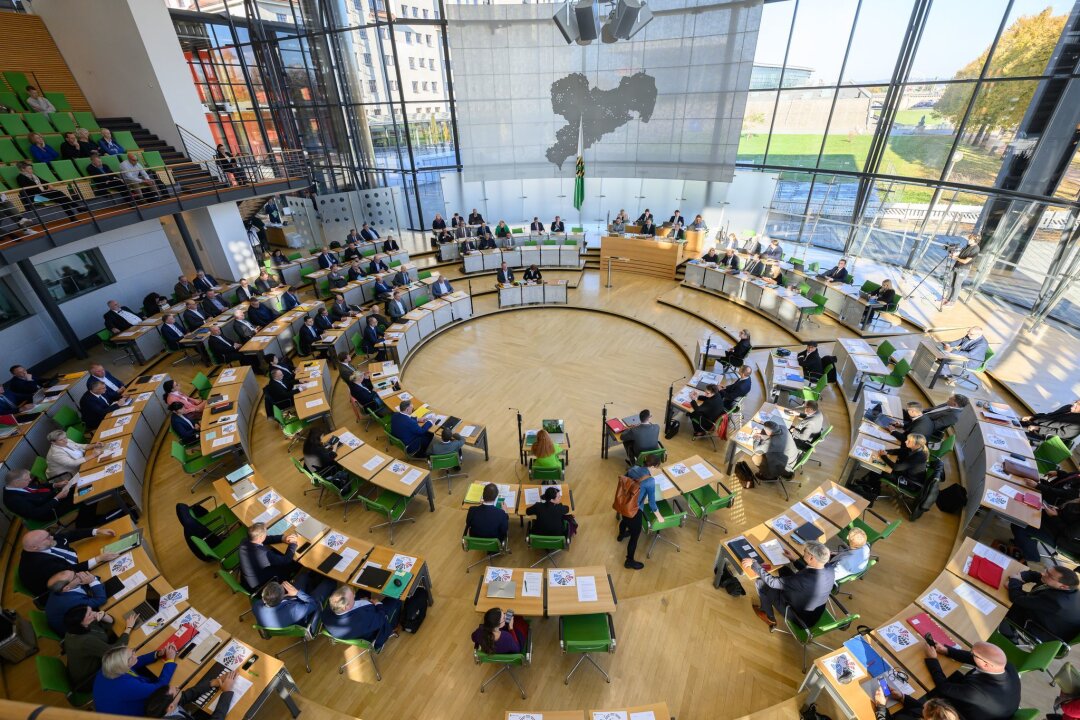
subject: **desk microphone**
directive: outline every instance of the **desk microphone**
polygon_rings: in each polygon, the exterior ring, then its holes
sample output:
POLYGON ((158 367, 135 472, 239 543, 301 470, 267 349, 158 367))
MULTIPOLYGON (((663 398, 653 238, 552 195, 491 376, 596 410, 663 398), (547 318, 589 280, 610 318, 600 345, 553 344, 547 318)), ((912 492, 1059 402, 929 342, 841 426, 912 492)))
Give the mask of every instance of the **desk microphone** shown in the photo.
POLYGON ((675 384, 679 383, 683 380, 687 379, 688 376, 685 375, 677 379, 671 383, 669 387, 673 388, 675 384))

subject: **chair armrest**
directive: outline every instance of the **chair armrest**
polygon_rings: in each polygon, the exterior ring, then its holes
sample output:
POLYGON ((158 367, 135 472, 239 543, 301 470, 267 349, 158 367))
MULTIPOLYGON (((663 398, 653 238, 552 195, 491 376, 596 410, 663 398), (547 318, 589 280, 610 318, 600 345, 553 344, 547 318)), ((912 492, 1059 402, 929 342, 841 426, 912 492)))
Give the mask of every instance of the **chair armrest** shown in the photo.
POLYGON ((205 497, 192 504, 194 506, 198 506, 202 507, 204 503, 208 501, 208 500, 212 502, 211 509, 216 509, 218 503, 216 497, 211 495, 205 497))
POLYGON ((524 657, 524 663, 526 666, 531 665, 531 659, 533 647, 533 628, 529 627, 527 635, 526 645, 522 650, 524 657))
POLYGON ((608 580, 613 599, 613 601, 617 606, 618 602, 616 593, 610 574, 608 574, 607 578, 608 580))
POLYGON ((868 506, 863 513, 864 516, 868 513, 872 515, 877 519, 884 523, 887 527, 889 521, 885 517, 874 511, 868 506))
POLYGON ((726 495, 731 495, 732 491, 721 481, 717 479, 717 485, 718 489, 722 489, 726 495))
POLYGON ((606 617, 608 623, 610 636, 611 636, 611 644, 609 652, 610 654, 614 654, 616 647, 616 634, 613 622, 613 617, 609 614, 607 614, 606 617))
POLYGON ((483 585, 484 577, 482 574, 478 581, 476 591, 474 598, 474 607, 478 602, 480 593, 483 585))

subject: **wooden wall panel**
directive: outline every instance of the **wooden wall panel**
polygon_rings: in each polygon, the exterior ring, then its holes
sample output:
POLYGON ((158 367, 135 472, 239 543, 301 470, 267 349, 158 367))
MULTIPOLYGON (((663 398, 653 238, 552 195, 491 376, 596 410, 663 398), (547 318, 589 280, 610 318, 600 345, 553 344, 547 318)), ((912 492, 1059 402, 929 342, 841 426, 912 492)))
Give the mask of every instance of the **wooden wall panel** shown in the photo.
MULTIPOLYGON (((0 71, 20 71, 37 80, 44 92, 63 92, 75 111, 88 111, 92 110, 40 16, 6 12, 1 12, 0 17, 0 47, 4 48, 3 57, 0 61, 0 71)), ((108 46, 102 46, 105 52, 108 46)))

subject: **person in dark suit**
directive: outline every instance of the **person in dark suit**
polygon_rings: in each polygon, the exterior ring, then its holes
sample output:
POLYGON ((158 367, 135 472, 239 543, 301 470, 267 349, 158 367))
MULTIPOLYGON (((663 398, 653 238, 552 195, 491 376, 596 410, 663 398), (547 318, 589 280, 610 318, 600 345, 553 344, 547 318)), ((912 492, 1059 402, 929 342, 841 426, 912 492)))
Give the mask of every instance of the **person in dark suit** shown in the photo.
POLYGON ((371 603, 371 595, 368 591, 347 586, 341 586, 331 594, 326 608, 322 614, 323 629, 332 636, 343 639, 363 639, 371 642, 376 651, 380 650, 389 638, 393 636, 401 606, 400 600, 384 596, 379 603, 371 603))
POLYGON ((435 217, 432 222, 432 230, 435 235, 447 228, 447 224, 445 220, 440 216, 442 214, 436 213, 435 217))
POLYGON ((103 317, 105 327, 115 334, 125 331, 142 321, 142 318, 128 307, 121 305, 117 300, 112 300, 108 302, 108 310, 103 317))
POLYGON ((924 414, 921 404, 916 401, 910 401, 904 411, 904 418, 902 422, 898 423, 894 421, 891 427, 890 433, 899 440, 904 441, 909 435, 914 434, 930 437, 934 434, 934 423, 932 417, 924 414))
POLYGON ((185 309, 183 313, 183 320, 187 328, 194 330, 200 327, 206 323, 208 318, 198 306, 195 300, 190 299, 185 302, 185 309))
MULTIPOLYGON (((71 479, 53 484, 39 483, 27 469, 17 468, 8 472, 4 479, 3 500, 5 507, 20 518, 42 522, 51 522, 73 510, 73 500, 70 493, 75 486, 71 479)), ((91 526, 92 516, 85 522, 79 522, 80 526, 91 526)), ((84 503, 80 509, 87 507, 84 503)), ((66 473, 59 478, 67 477, 66 473)))
POLYGON ((177 300, 186 300, 195 296, 200 292, 189 279, 182 275, 178 277, 178 281, 174 286, 174 294, 177 300))
POLYGON ((479 250, 493 250, 497 248, 497 244, 493 236, 490 232, 482 232, 478 231, 477 238, 479 238, 479 242, 478 246, 479 250))
POLYGON ((366 411, 372 411, 381 415, 385 414, 385 406, 378 394, 374 389, 368 373, 364 372, 354 372, 347 381, 351 397, 366 411))
POLYGON ((130 399, 123 399, 116 401, 110 401, 106 396, 106 387, 104 383, 98 380, 93 380, 88 383, 88 392, 84 393, 80 401, 80 414, 88 430, 96 430, 107 414, 131 403, 130 399))
POLYGON ((170 423, 171 430, 175 433, 182 445, 187 447, 197 445, 200 441, 200 428, 199 423, 193 421, 184 414, 184 405, 180 402, 174 402, 169 404, 169 410, 171 414, 170 423))
POLYGON ((89 607, 96 610, 106 603, 108 598, 103 585, 96 576, 88 572, 76 573, 70 570, 64 570, 52 576, 48 582, 48 596, 45 607, 46 617, 50 628, 62 637, 66 633, 65 616, 73 607, 89 607))
POLYGON ((284 628, 294 625, 309 626, 313 632, 317 626, 322 605, 333 592, 336 583, 325 577, 309 594, 302 589, 289 582, 270 581, 264 586, 260 595, 251 601, 253 615, 257 624, 263 627, 274 628, 284 628))
POLYGON ((275 370, 280 370, 283 376, 281 380, 290 388, 295 384, 295 369, 293 365, 287 358, 273 353, 270 353, 265 356, 268 368, 268 374, 275 370))
POLYGON ((819 438, 825 427, 825 419, 816 401, 807 401, 801 409, 798 420, 792 424, 790 431, 795 447, 801 451, 806 451, 819 438))
POLYGON ((477 242, 471 238, 464 238, 459 244, 459 252, 462 254, 478 251, 479 246, 477 242))
POLYGON ((752 386, 751 376, 752 370, 750 366, 746 365, 742 365, 737 370, 738 378, 733 382, 721 388, 720 392, 723 397, 724 412, 730 412, 742 398, 749 394, 752 386))
POLYGON ((258 293, 266 293, 280 285, 279 281, 275 278, 265 269, 263 269, 255 282, 255 288, 258 293))
POLYGON ((402 267, 399 267, 392 277, 392 285, 395 287, 401 287, 409 285, 411 281, 407 270, 402 267))
POLYGON ((329 247, 323 247, 322 250, 317 257, 317 263, 320 269, 328 269, 338 262, 336 255, 330 251, 329 247))
POLYGON ((815 382, 820 378, 823 373, 823 366, 821 357, 818 351, 818 346, 817 342, 810 341, 805 344, 805 349, 797 354, 798 363, 803 372, 804 377, 809 381, 815 382))
POLYGON ((565 227, 564 223, 561 219, 560 216, 556 215, 550 226, 550 233, 565 233, 565 227))
POLYGON ((755 253, 749 261, 745 264, 744 271, 748 274, 757 277, 763 276, 767 270, 768 265, 764 262, 760 253, 755 253))
POLYGON ((321 333, 333 328, 333 319, 330 317, 328 309, 324 306, 319 309, 314 319, 314 325, 321 333))
POLYGON ((928 459, 927 444, 926 437, 919 435, 909 434, 902 445, 897 450, 883 451, 877 451, 877 458, 891 469, 886 475, 894 484, 916 491, 920 490, 924 483, 928 459))
POLYGON ((107 198, 113 194, 125 192, 126 186, 120 176, 107 167, 103 165, 100 154, 95 151, 90 155, 91 161, 86 167, 85 174, 90 178, 91 188, 96 197, 107 198))
POLYGON ((220 284, 215 278, 209 275, 202 270, 198 270, 193 282, 194 286, 201 292, 205 292, 214 289, 220 284))
POLYGON ((685 219, 681 214, 681 210, 676 210, 672 216, 670 217, 668 222, 677 232, 681 232, 685 225, 685 219))
POLYGON ((257 294, 250 286, 248 281, 246 278, 242 278, 239 282, 239 286, 236 291, 237 295, 237 302, 244 302, 252 300, 257 294))
POLYGON ((312 351, 313 345, 321 339, 322 335, 322 330, 315 323, 315 319, 311 316, 307 316, 304 320, 304 324, 302 325, 298 334, 298 351, 300 355, 309 355, 312 351))
POLYGON ((534 216, 530 225, 530 233, 545 233, 545 227, 543 223, 539 220, 537 216, 534 216))
POLYGON ((531 534, 546 536, 565 536, 567 531, 566 524, 566 518, 570 513, 570 508, 559 502, 561 491, 558 487, 549 486, 544 490, 540 501, 526 508, 526 515, 534 517, 530 522, 527 531, 531 534))
POLYGON ((84 529, 64 530, 53 535, 45 530, 35 530, 27 532, 22 539, 22 552, 19 559, 18 571, 20 580, 36 597, 46 592, 49 579, 58 573, 67 570, 78 573, 90 570, 102 563, 110 562, 120 555, 115 553, 103 552, 89 560, 79 561, 76 552, 69 547, 71 543, 93 536, 115 537, 115 531, 108 529, 84 529))
POLYGON ((882 309, 893 303, 896 297, 896 292, 892 286, 892 281, 888 279, 883 280, 879 289, 869 294, 867 300, 867 306, 863 313, 861 320, 861 326, 866 327, 882 309))
POLYGON ((468 216, 467 225, 478 225, 484 223, 484 219, 482 215, 478 211, 475 207, 472 211, 468 216))
POLYGON ((214 317, 227 311, 230 308, 227 302, 213 290, 209 290, 205 294, 204 298, 200 305, 201 313, 209 318, 214 317))
POLYGON ((450 283, 444 276, 440 275, 436 281, 436 282, 431 285, 432 292, 435 298, 439 298, 445 295, 452 294, 454 290, 450 283))
POLYGON ((653 217, 649 209, 647 207, 640 216, 639 216, 634 224, 641 226, 648 222, 653 222, 653 217))
POLYGON ((702 255, 699 259, 701 263, 712 263, 714 264, 718 262, 720 258, 715 247, 710 247, 706 253, 702 255))
POLYGON ((765 479, 774 479, 784 476, 796 462, 799 454, 788 428, 774 420, 766 420, 761 431, 755 431, 753 435, 753 445, 754 453, 751 458, 752 462, 760 476, 765 479))
POLYGON ((207 341, 207 345, 210 351, 214 353, 219 362, 223 363, 227 363, 238 360, 243 361, 246 359, 239 351, 240 343, 229 341, 226 337, 222 335, 221 328, 217 326, 211 326, 209 335, 207 341))
POLYGON ((364 271, 359 258, 354 258, 350 263, 346 273, 347 282, 353 282, 362 278, 365 277, 364 271))
POLYGON ((400 250, 400 247, 393 235, 389 235, 382 245, 382 252, 387 253, 395 252, 400 250))
POLYGON ((825 272, 820 274, 819 277, 827 282, 831 282, 844 283, 848 281, 850 275, 846 267, 846 259, 840 259, 834 267, 825 272))
POLYGON ((374 274, 389 272, 389 267, 385 261, 383 255, 375 254, 369 263, 367 270, 367 275, 376 275, 374 274))
POLYGON ((169 313, 163 316, 163 322, 160 328, 161 335, 166 346, 173 351, 181 349, 179 344, 185 334, 185 330, 181 325, 177 323, 177 318, 175 314, 169 313))
POLYGON ((19 194, 24 208, 31 208, 35 206, 35 197, 40 196, 51 202, 58 203, 70 222, 75 222, 78 218, 77 210, 79 205, 64 192, 53 187, 49 187, 36 175, 30 162, 22 161, 15 164, 19 172, 16 178, 16 184, 20 190, 19 194))
POLYGON ((714 429, 716 423, 725 411, 723 395, 717 386, 713 384, 707 384, 704 394, 699 395, 691 400, 692 411, 689 417, 695 436, 705 436, 714 429))
POLYGON ((360 232, 361 238, 366 241, 373 243, 379 239, 380 235, 373 227, 371 227, 366 223, 364 223, 360 232))
POLYGON ((542 273, 534 263, 527 268, 523 275, 523 281, 528 282, 537 283, 542 282, 542 273))
POLYGON ((1071 445, 1073 440, 1080 435, 1080 399, 1069 405, 1064 405, 1052 411, 1045 413, 1038 413, 1021 418, 1021 422, 1029 437, 1035 440, 1041 441, 1057 435, 1067 445, 1071 445))
POLYGON ((299 539, 297 534, 268 536, 266 525, 262 523, 253 523, 248 530, 248 538, 238 547, 238 553, 241 583, 248 591, 255 591, 274 578, 279 581, 291 579, 298 569, 298 565, 294 559, 299 539), (287 545, 287 551, 283 553, 268 545, 275 545, 283 542, 287 545))
POLYGON ((273 322, 275 316, 273 311, 268 304, 261 303, 257 298, 250 301, 247 312, 247 319, 256 326, 261 328, 273 322))
POLYGON ((383 342, 383 332, 378 326, 378 320, 373 314, 367 318, 363 333, 362 345, 366 354, 375 356, 378 361, 383 361, 386 357, 386 349, 378 345, 383 342))
POLYGON ((168 685, 157 688, 147 699, 143 714, 150 718, 180 718, 184 720, 194 720, 195 716, 190 713, 185 707, 204 695, 216 689, 220 690, 215 709, 209 716, 209 720, 223 720, 232 706, 234 687, 238 670, 233 670, 213 679, 201 681, 190 687, 181 691, 177 685, 168 685))
POLYGON ((988 346, 988 342, 984 335, 981 327, 972 326, 964 336, 956 340, 943 343, 941 348, 946 352, 966 358, 966 360, 947 363, 943 375, 947 384, 954 385, 956 381, 950 371, 954 369, 958 369, 977 367, 983 363, 988 346))
POLYGON ((926 416, 930 417, 933 424, 934 435, 939 435, 949 428, 956 424, 964 408, 968 406, 970 402, 966 395, 955 393, 948 398, 944 404, 936 406, 925 412, 926 416))
POLYGON ((493 483, 488 483, 484 488, 482 498, 482 504, 471 507, 468 511, 463 535, 479 538, 491 538, 506 541, 509 524, 507 511, 495 505, 499 495, 498 486, 493 483))
POLYGON ((646 221, 640 224, 640 228, 639 233, 642 235, 651 236, 655 236, 656 232, 656 227, 651 219, 647 219, 646 221))
POLYGON ((976 718, 980 720, 1010 720, 1019 708, 1021 696, 1021 685, 1019 675, 998 646, 988 642, 976 642, 969 651, 936 644, 925 646, 925 663, 933 680, 933 689, 919 700, 907 697, 894 688, 893 698, 903 701, 904 713, 898 717, 923 717, 922 708, 932 700, 944 700, 954 709, 960 718, 976 718), (966 673, 957 672, 946 677, 938 659, 938 654, 944 654, 951 659, 974 668, 966 673))
POLYGON ((267 385, 265 391, 273 405, 283 410, 292 408, 294 404, 294 397, 298 391, 291 382, 287 383, 283 372, 280 368, 275 368, 270 371, 270 381, 267 385))
POLYGON ((349 316, 357 314, 357 310, 346 303, 344 296, 340 294, 335 293, 334 297, 334 301, 329 311, 331 319, 335 322, 340 322, 344 320, 349 316))
POLYGON ((497 282, 501 284, 511 284, 515 280, 513 271, 508 266, 506 262, 503 262, 497 274, 497 282))
POLYGON ((301 301, 292 288, 290 287, 281 296, 283 307, 286 312, 302 304, 301 301))
POLYGON ((1005 618, 998 628, 999 632, 1013 641, 1017 640, 1016 626, 1041 642, 1057 639, 1069 642, 1080 633, 1080 593, 1077 588, 1080 583, 1080 578, 1075 571, 1061 565, 1056 565, 1039 572, 1030 570, 1011 576, 1008 580, 1007 590, 1011 604, 1005 618), (1034 584, 1029 591, 1024 589, 1026 583, 1034 584))
MULTIPOLYGON (((804 547, 802 559, 806 566, 791 574, 774 576, 765 571, 757 561, 750 558, 742 560, 742 566, 753 571, 759 577, 755 582, 759 597, 759 605, 754 606, 754 611, 770 628, 777 625, 777 613, 782 619, 789 609, 797 621, 807 628, 812 627, 820 618, 824 611, 835 580, 834 567, 827 565, 832 555, 826 546, 817 542, 810 542, 804 547)), ((785 547, 784 554, 792 560, 799 559, 785 547)))
POLYGON ((628 461, 633 462, 640 453, 660 449, 660 426, 651 422, 651 412, 647 409, 643 409, 639 414, 639 424, 624 431, 621 437, 628 461))
POLYGON ((391 299, 386 302, 385 309, 386 313, 389 317, 392 323, 398 323, 408 311, 404 303, 401 299, 401 291, 394 289, 391 299))
POLYGON ((233 312, 233 318, 232 329, 238 340, 241 345, 245 343, 253 337, 258 332, 258 328, 247 319, 245 311, 241 309, 238 309, 233 312))
POLYGON ((764 259, 781 261, 783 257, 783 251, 778 239, 773 238, 770 242, 769 245, 762 253, 764 259))
POLYGON ((751 338, 750 333, 748 329, 741 329, 738 334, 738 339, 735 345, 724 353, 722 359, 722 363, 730 367, 736 367, 743 364, 747 356, 752 349, 751 338))
POLYGON ((17 403, 31 403, 39 391, 51 383, 45 379, 35 378, 23 365, 14 365, 9 368, 12 377, 5 385, 8 393, 13 396, 17 403))
POLYGON ((432 439, 430 431, 433 423, 429 420, 418 420, 412 416, 413 408, 411 399, 401 403, 397 412, 392 414, 390 433, 405 445, 408 454, 414 456, 421 456, 425 454, 432 439))

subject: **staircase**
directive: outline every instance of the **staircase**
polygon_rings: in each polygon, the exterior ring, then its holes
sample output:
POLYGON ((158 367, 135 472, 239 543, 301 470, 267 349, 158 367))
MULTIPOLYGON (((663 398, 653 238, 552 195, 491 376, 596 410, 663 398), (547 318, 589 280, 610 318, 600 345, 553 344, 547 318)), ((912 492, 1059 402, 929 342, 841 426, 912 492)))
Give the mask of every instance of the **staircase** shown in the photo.
POLYGON ((256 198, 249 198, 239 202, 237 204, 240 215, 245 224, 260 211, 267 202, 267 198, 262 197, 256 198))
POLYGON ((193 161, 183 153, 174 148, 129 117, 114 117, 112 118, 98 118, 99 125, 114 131, 129 131, 137 142, 140 150, 156 151, 160 153, 175 181, 186 191, 203 191, 216 182, 215 178, 209 173, 196 166, 190 165, 193 161), (180 165, 184 167, 171 167, 180 165))

